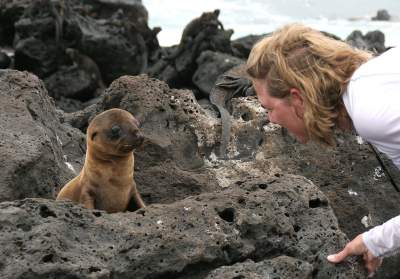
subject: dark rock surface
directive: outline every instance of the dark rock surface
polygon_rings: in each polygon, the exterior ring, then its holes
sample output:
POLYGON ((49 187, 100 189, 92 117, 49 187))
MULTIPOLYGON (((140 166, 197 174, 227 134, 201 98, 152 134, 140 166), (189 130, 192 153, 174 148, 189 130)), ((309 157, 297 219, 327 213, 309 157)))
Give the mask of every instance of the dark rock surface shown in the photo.
POLYGON ((30 0, 19 0, 15 1, 2 1, 0 7, 0 44, 3 46, 7 45, 12 47, 14 38, 15 30, 14 24, 20 17, 23 13, 25 9, 29 7, 32 1, 30 0))
MULTIPOLYGON (((240 88, 240 83, 219 90, 224 107, 228 110, 231 126, 226 158, 220 160, 218 151, 221 144, 221 117, 207 99, 216 81, 238 81, 243 75, 243 68, 235 66, 245 60, 255 42, 263 36, 250 35, 231 42, 232 30, 226 30, 218 19, 219 11, 209 12, 190 22, 184 31, 179 45, 160 49, 156 36, 160 29, 147 27, 148 13, 140 0, 113 0, 63 1, 67 4, 62 11, 61 1, 42 0, 38 1, 10 0, 0 6, 0 44, 14 47, 16 68, 31 71, 45 81, 25 72, 0 70, 0 202, 18 199, 42 197, 50 199, 31 199, 0 203, 0 278, 151 278, 366 278, 362 264, 353 258, 341 265, 333 266, 325 260, 326 255, 342 249, 348 239, 398 214, 400 196, 379 168, 379 164, 366 144, 358 144, 353 135, 338 135, 338 146, 330 150, 313 144, 300 145, 283 129, 271 123, 255 97, 240 88), (83 165, 85 150, 84 134, 89 121, 97 114, 114 106, 128 110, 140 120, 146 140, 143 149, 135 151, 135 180, 148 208, 136 212, 109 215, 103 212, 86 210, 68 203, 58 203, 51 200, 63 184, 77 174, 83 165), (72 67, 73 61, 63 52, 66 47, 76 48, 95 61, 109 87, 101 95, 85 69, 72 67), (165 83, 145 75, 130 76, 146 72, 174 86, 194 89, 172 89, 165 83), (63 11, 61 36, 57 36, 57 12, 63 11)), ((383 32, 375 31, 365 34, 355 31, 346 40, 354 46, 380 53, 386 50, 383 32)), ((393 257, 386 260, 375 278, 399 278, 400 259, 393 257)), ((400 181, 397 169, 396 181, 400 181)))
MULTIPOLYGON (((256 35, 250 35, 239 38, 235 40, 232 40, 231 43, 233 55, 239 58, 246 59, 249 55, 252 48, 257 42, 263 38, 271 35, 273 33, 264 33, 266 34, 256 35)), ((340 40, 340 38, 334 34, 323 31, 321 31, 323 34, 334 39, 339 40, 340 40)))
POLYGON ((346 42, 355 47, 360 48, 358 49, 368 50, 378 54, 382 53, 386 51, 385 42, 385 37, 384 33, 378 30, 367 32, 364 36, 361 31, 357 30, 355 30, 346 38, 346 42))
MULTIPOLYGON (((135 181, 149 207, 145 211, 111 215, 89 211, 67 204, 44 200, 28 200, 0 204, 4 224, 0 225, 2 254, 0 273, 7 275, 13 270, 16 278, 39 278, 64 275, 79 278, 128 278, 134 272, 138 278, 204 278, 214 269, 250 259, 254 261, 273 260, 278 265, 288 265, 286 258, 279 261, 278 256, 289 256, 305 263, 290 268, 294 273, 307 274, 308 264, 312 266, 312 278, 363 278, 362 266, 352 261, 340 266, 329 265, 324 256, 342 248, 347 240, 340 230, 327 199, 310 181, 283 173, 297 173, 309 177, 326 192, 339 219, 339 225, 349 234, 364 230, 361 221, 353 221, 367 214, 376 222, 387 219, 397 201, 395 196, 385 196, 382 189, 390 186, 383 177, 377 182, 371 178, 350 185, 360 196, 352 196, 342 183, 357 177, 364 169, 358 169, 353 165, 354 156, 365 156, 364 166, 376 167, 376 162, 369 152, 359 152, 344 140, 344 149, 329 156, 312 148, 296 144, 290 136, 280 133, 278 128, 266 121, 266 116, 254 96, 232 99, 232 116, 234 120, 228 160, 221 161, 214 155, 219 141, 219 120, 203 110, 190 91, 171 89, 163 82, 144 76, 125 76, 115 80, 98 101, 84 111, 68 114, 56 111, 43 90, 43 84, 34 76, 14 71, 7 71, 2 86, 19 95, 12 104, 4 101, 8 109, 17 106, 26 107, 24 101, 40 96, 29 108, 39 115, 37 119, 44 127, 33 122, 19 118, 9 110, 2 119, 14 124, 18 131, 29 130, 21 126, 25 121, 35 134, 42 131, 34 140, 48 137, 57 150, 45 153, 51 155, 45 171, 55 167, 54 174, 47 175, 43 170, 28 169, 16 176, 10 175, 22 159, 7 161, 7 172, 1 176, 13 182, 11 190, 21 189, 21 185, 33 185, 23 179, 32 176, 38 181, 45 178, 52 182, 45 197, 51 197, 56 187, 54 178, 60 179, 62 170, 69 171, 62 157, 74 158, 76 171, 82 166, 84 146, 74 145, 81 134, 66 123, 79 123, 83 130, 88 121, 99 112, 114 107, 119 107, 130 111, 140 120, 146 139, 143 150, 136 150, 135 181), (364 196, 363 186, 379 183, 380 196, 374 197, 372 193, 364 196), (385 200, 386 212, 379 200, 379 211, 372 202, 378 197, 385 200), (323 171, 318 166, 313 159, 324 163, 323 171), (74 140, 66 141, 68 131, 74 140)), ((23 147, 7 138, 1 154, 23 147)), ((29 145, 24 153, 34 154, 29 145)), ((35 166, 41 166, 40 160, 35 157, 35 166)), ((16 198, 29 196, 29 192, 16 198)))
POLYGON ((247 59, 253 46, 256 42, 260 40, 264 37, 269 35, 270 33, 266 34, 260 35, 250 35, 234 40, 231 42, 233 53, 235 56, 243 59, 247 59))
POLYGON ((81 158, 83 154, 80 147, 84 139, 79 131, 67 126, 62 126, 57 117, 57 113, 53 102, 48 96, 43 83, 35 76, 26 72, 21 72, 10 70, 1 70, 0 76, 0 152, 2 159, 0 163, 0 201, 18 199, 29 197, 41 197, 52 198, 56 188, 63 185, 73 174, 66 163, 70 160, 81 158), (70 156, 66 157, 64 151, 68 151, 70 156))
POLYGON ((387 21, 391 20, 391 17, 388 11, 383 9, 382 10, 378 10, 376 16, 371 18, 373 19, 371 20, 380 21, 387 21))
POLYGON ((125 13, 129 14, 129 19, 137 21, 135 22, 147 23, 148 19, 148 12, 143 5, 141 0, 86 0, 85 2, 90 5, 89 8, 86 12, 95 18, 101 18, 105 19, 110 18, 113 14, 119 10, 123 10, 125 13))
POLYGON ((185 26, 179 45, 166 51, 160 55, 160 57, 147 71, 150 76, 155 77, 166 82, 172 87, 179 87, 190 86, 192 82, 192 77, 197 68, 196 60, 202 52, 207 50, 231 54, 232 50, 230 40, 233 30, 225 30, 218 19, 219 13, 219 9, 212 12, 205 12, 199 17, 194 19, 185 26))
POLYGON ((243 60, 228 54, 221 53, 209 51, 204 51, 196 61, 198 65, 198 67, 192 78, 193 82, 201 91, 205 97, 209 95, 216 82, 218 77, 232 68, 240 64, 246 63, 243 60))
MULTIPOLYGON (((109 89, 99 109, 103 110, 112 106, 121 106, 139 115, 149 140, 143 151, 137 153, 137 173, 138 185, 148 202, 170 202, 175 201, 169 194, 176 195, 175 200, 194 194, 227 186, 250 175, 290 173, 306 176, 322 189, 330 199, 341 228, 352 238, 367 229, 363 222, 369 227, 382 223, 397 214, 399 197, 387 179, 379 173, 378 162, 365 144, 359 144, 353 135, 339 135, 338 148, 328 149, 314 144, 302 145, 298 143, 282 129, 275 125, 268 123, 266 114, 254 97, 233 98, 230 102, 232 118, 232 131, 229 149, 230 160, 220 162, 216 156, 220 132, 218 120, 198 107, 193 97, 188 100, 182 97, 190 92, 183 90, 169 89, 166 85, 156 80, 142 77, 125 77, 118 80, 109 89), (199 152, 205 161, 205 165, 197 170, 183 171, 176 167, 174 162, 181 162, 179 166, 185 166, 187 162, 200 162, 200 158, 192 151, 196 145, 188 145, 184 139, 189 137, 192 143, 196 138, 181 132, 177 138, 173 136, 180 125, 180 130, 189 130, 195 127, 193 133, 203 136, 205 140, 197 142, 199 152), (197 188, 197 192, 186 191, 187 178, 199 171, 219 186, 197 188), (179 149, 172 151, 160 142, 172 142, 179 142, 179 149), (177 154, 183 150, 187 157, 185 162, 177 154), (180 113, 192 110, 192 117, 188 117, 180 113), (177 177, 181 183, 178 187, 175 182, 177 177), (167 123, 166 119, 172 124, 161 125, 158 123, 167 123), (153 162, 154 166, 149 166, 148 162, 153 162), (182 174, 188 175, 182 180, 182 174), (166 190, 161 192, 158 186, 166 190), (171 110, 170 104, 176 109, 171 110), (157 139, 160 134, 163 139, 157 139)), ((397 260, 394 258, 384 260, 384 266, 377 275, 381 278, 395 278, 397 260)), ((92 107, 92 115, 96 111, 92 107)))
POLYGON ((136 174, 135 179, 145 201, 149 203, 158 202, 171 202, 187 196, 218 188, 212 176, 204 167, 203 156, 215 142, 215 135, 210 131, 216 128, 212 126, 216 121, 209 117, 197 102, 192 92, 188 90, 171 89, 163 82, 143 76, 124 76, 114 81, 106 91, 99 102, 88 109, 86 113, 78 112, 68 119, 73 123, 77 123, 82 127, 86 127, 88 122, 97 113, 114 107, 118 107, 130 111, 141 123, 143 132, 146 138, 143 149, 136 152, 136 174))
POLYGON ((313 267, 308 263, 298 259, 286 256, 280 256, 269 260, 265 260, 258 262, 253 262, 252 260, 248 260, 242 263, 238 263, 231 266, 227 266, 219 268, 210 273, 210 275, 206 277, 206 279, 225 278, 250 279, 277 278, 312 278, 313 271, 313 267))
POLYGON ((103 212, 87 210, 67 202, 57 202, 40 199, 32 199, 0 203, 0 234, 0 272, 3 278, 131 278, 204 278, 210 271, 220 266, 240 262, 248 258, 254 260, 272 259, 268 269, 272 271, 274 266, 289 266, 288 272, 278 271, 284 274, 309 274, 312 270, 314 278, 363 278, 365 274, 356 262, 335 266, 325 260, 326 255, 344 245, 346 238, 338 229, 337 222, 323 194, 311 183, 303 178, 294 176, 282 176, 274 179, 249 179, 241 185, 232 185, 227 189, 192 197, 167 205, 153 205, 133 213, 107 214, 103 212))
MULTIPOLYGON (((291 223, 297 239, 288 238, 283 241, 270 242, 264 238, 288 237, 285 223, 272 220, 274 227, 260 233, 246 229, 246 241, 234 242, 235 246, 208 253, 199 262, 179 256, 179 264, 167 263, 168 270, 157 268, 156 272, 151 268, 147 271, 163 273, 150 278, 170 278, 178 274, 184 278, 191 278, 201 270, 210 271, 220 266, 224 266, 250 259, 254 261, 271 260, 282 255, 290 256, 313 265, 313 278, 332 278, 332 274, 349 278, 363 277, 358 271, 354 274, 348 273, 362 265, 333 267, 325 259, 325 255, 341 249, 346 241, 343 237, 336 238, 337 225, 327 229, 324 224, 335 223, 330 206, 338 217, 340 228, 351 237, 366 229, 360 220, 367 216, 367 225, 376 225, 395 215, 398 209, 398 200, 386 178, 373 175, 378 163, 364 145, 360 145, 350 136, 346 137, 340 136, 338 149, 328 150, 312 145, 300 145, 278 127, 268 122, 266 115, 254 96, 231 99, 233 123, 228 160, 220 160, 215 156, 220 134, 219 121, 199 105, 190 91, 171 89, 163 82, 143 76, 124 76, 114 81, 97 102, 83 111, 67 114, 55 110, 52 104, 48 105, 49 117, 42 116, 46 111, 46 105, 33 105, 39 108, 40 123, 50 118, 49 124, 54 126, 37 127, 28 122, 34 131, 44 131, 37 138, 49 138, 57 143, 57 134, 63 144, 56 147, 61 156, 52 155, 53 167, 66 168, 65 162, 57 163, 63 157, 74 158, 75 168, 78 172, 82 165, 84 146, 75 144, 82 133, 66 124, 75 122, 83 130, 92 117, 101 111, 114 107, 119 107, 130 111, 141 121, 146 140, 143 150, 136 150, 135 179, 139 189, 150 208, 162 208, 151 216, 160 217, 178 204, 180 208, 189 206, 182 199, 188 198, 191 204, 196 198, 206 197, 203 204, 216 205, 222 217, 231 220, 233 213, 225 204, 233 204, 231 198, 238 189, 263 188, 276 191, 280 194, 260 195, 259 190, 254 191, 260 206, 268 207, 265 214, 279 214, 268 206, 275 200, 281 208, 289 210, 289 220, 292 212, 302 213, 295 205, 302 199, 293 194, 298 190, 284 173, 292 173, 306 176, 324 191, 333 203, 329 203, 319 191, 317 196, 307 200, 308 207, 330 213, 326 217, 310 215, 306 218, 298 217, 298 223, 291 223), (313 227, 313 237, 301 230, 303 226, 313 227), (67 141, 63 129, 67 129, 74 140, 67 141), (249 244, 253 243, 256 250, 249 252, 249 244), (220 188, 228 187, 227 191, 217 194, 220 188), (288 246, 274 246, 286 242, 288 246), (285 252, 275 254, 276 249, 285 252), (210 202, 220 196, 215 203, 210 202), (272 180, 281 181, 277 184, 272 180), (322 230, 317 229, 321 224, 322 230)), ((51 254, 62 249, 51 246, 60 243, 49 235, 48 247, 54 247, 39 255, 46 269, 36 271, 41 276, 59 271, 50 264, 59 258, 67 264, 61 270, 79 278, 109 276, 109 271, 101 269, 105 261, 97 256, 92 260, 99 265, 85 266, 79 269, 68 265, 68 257, 51 254)), ((10 92, 20 92, 22 87, 26 95, 23 99, 35 99, 38 91, 42 103, 50 102, 47 97, 40 95, 34 76, 14 71, 6 71, 9 76, 17 76, 17 84, 23 83, 10 92)), ((76 230, 91 227, 91 222, 77 219, 79 215, 68 212, 70 223, 60 230, 69 235, 81 235, 76 230)), ((67 247, 63 253, 82 259, 80 255, 91 252, 97 245, 89 238, 90 247, 84 252, 71 247, 81 246, 70 242, 59 247, 67 247)), ((385 260, 386 267, 378 273, 381 279, 396 275, 397 260, 385 260)), ((24 178, 37 175, 37 171, 28 168, 23 171, 12 184, 13 189, 21 189, 20 185, 26 185, 24 178)), ((128 276, 124 268, 134 263, 119 262, 116 270, 123 276, 128 276)), ((25 122, 7 109, 7 121, 25 122)), ((191 252, 203 242, 195 240, 196 244, 181 243, 191 252)), ((5 88, 13 86, 15 78, 9 78, 2 83, 5 88)), ((119 239, 124 238, 123 230, 131 230, 122 224, 117 233, 119 239)), ((7 149, 1 149, 1 154, 6 154, 15 142, 8 140, 7 149)), ((196 231, 196 224, 194 230, 187 232, 191 239, 202 233, 196 231)), ((6 166, 15 166, 20 164, 11 157, 6 166)), ((108 247, 101 250, 104 260, 109 256, 108 247)), ((306 267, 300 264, 295 272, 308 272, 306 267)), ((11 228, 5 235, 10 237, 19 231, 11 228)), ((156 236, 148 235, 147 242, 155 243, 156 236)), ((161 265, 171 256, 163 252, 161 265)), ((53 206, 51 201, 39 201, 49 208, 53 206)), ((21 255, 29 258, 32 253, 22 250, 21 255)), ((36 178, 49 177, 41 170, 36 178)), ((103 215, 113 222, 116 215, 103 215)), ((22 268, 26 273, 20 279, 30 273, 29 268, 22 268)), ((30 245, 29 239, 18 246, 30 245)), ((15 124, 17 130, 29 130, 15 124)), ((208 273, 201 273, 198 278, 205 278, 208 273)), ((16 106, 4 101, 8 108, 16 106)), ((42 209, 44 216, 48 215, 47 209, 42 209)), ((55 176, 62 177, 56 168, 55 176)), ((259 226, 267 224, 263 218, 259 226)), ((52 184, 49 190, 60 186, 52 184)), ((29 192, 17 198, 30 196, 29 192)), ((9 264, 3 264, 2 273, 9 264)), ((249 208, 258 209, 252 203, 249 208)), ((12 177, 7 173, 1 177, 12 177)), ((276 263, 284 265, 286 260, 276 263)), ((65 216, 65 212, 55 216, 65 216)), ((115 240, 107 239, 107 244, 115 240)), ((175 212, 173 216, 181 216, 175 212)))
POLYGON ((32 37, 22 39, 17 42, 15 48, 15 68, 19 70, 26 70, 36 74, 38 77, 43 78, 49 75, 57 70, 57 64, 56 47, 54 43, 45 43, 39 39, 32 37))
POLYGON ((140 1, 106 1, 92 0, 83 2, 78 0, 62 1, 41 0, 37 1, 22 1, 14 0, 0 6, 1 20, 6 21, 0 27, 0 44, 11 46, 15 49, 15 68, 19 70, 28 70, 42 79, 50 77, 48 90, 52 96, 58 99, 62 97, 84 100, 94 96, 97 84, 86 84, 91 82, 91 78, 86 76, 91 73, 80 72, 87 71, 84 66, 78 70, 79 78, 70 80, 71 74, 65 75, 65 68, 72 64, 65 52, 65 48, 75 48, 94 61, 99 68, 105 83, 109 83, 120 76, 126 74, 136 75, 146 70, 149 58, 160 48, 156 36, 160 28, 149 29, 148 24, 148 14, 146 9, 140 1), (54 85, 53 79, 73 85, 66 92, 54 85))
POLYGON ((74 99, 75 100, 86 101, 93 98, 97 87, 97 85, 90 75, 86 72, 79 68, 69 67, 58 71, 44 80, 44 82, 50 94, 50 96, 57 100, 64 98, 74 99))
MULTIPOLYGON (((398 215, 400 195, 393 187, 387 177, 383 174, 378 161, 366 143, 359 144, 354 135, 339 135, 337 148, 328 148, 314 144, 303 145, 297 142, 281 128, 277 128, 274 132, 269 133, 269 139, 264 139, 265 145, 263 151, 265 155, 270 157, 269 162, 284 172, 305 176, 316 184, 326 194, 339 221, 340 228, 352 239, 357 235, 398 215)), ((376 278, 398 278, 399 257, 391 257, 384 260, 383 266, 378 272, 376 278)), ((398 170, 393 173, 398 184, 400 183, 400 174, 398 170)))
POLYGON ((11 63, 11 58, 4 52, 0 50, 0 69, 5 69, 9 67, 11 63))

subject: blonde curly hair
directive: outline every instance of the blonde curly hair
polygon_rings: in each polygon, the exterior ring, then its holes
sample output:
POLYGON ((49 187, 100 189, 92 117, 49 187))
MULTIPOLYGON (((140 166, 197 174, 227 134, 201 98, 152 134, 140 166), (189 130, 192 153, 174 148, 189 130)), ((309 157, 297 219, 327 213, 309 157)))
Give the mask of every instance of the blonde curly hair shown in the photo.
POLYGON ((334 134, 334 129, 337 125, 338 118, 343 116, 349 119, 343 108, 342 96, 352 75, 357 68, 373 56, 368 52, 355 49, 346 43, 329 37, 318 31, 300 24, 289 24, 278 30, 271 35, 260 40, 252 49, 247 62, 247 73, 254 79, 267 79, 268 89, 272 97, 284 98, 288 96, 291 88, 297 88, 302 94, 304 102, 304 113, 303 118, 308 136, 315 141, 331 145, 335 145, 334 134))

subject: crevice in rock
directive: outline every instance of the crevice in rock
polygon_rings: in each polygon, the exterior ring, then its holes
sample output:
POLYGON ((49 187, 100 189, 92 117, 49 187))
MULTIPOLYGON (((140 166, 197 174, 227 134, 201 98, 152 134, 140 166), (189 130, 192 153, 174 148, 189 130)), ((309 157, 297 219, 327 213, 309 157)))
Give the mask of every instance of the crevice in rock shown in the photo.
POLYGON ((44 263, 53 263, 54 261, 54 255, 52 254, 48 254, 44 256, 43 256, 41 261, 44 263))
POLYGON ((327 201, 322 200, 319 198, 313 198, 315 199, 310 199, 309 202, 309 208, 326 207, 328 205, 327 201))
POLYGON ((41 205, 43 206, 40 206, 40 216, 44 218, 47 218, 51 216, 52 217, 57 218, 57 215, 46 206, 45 205, 41 205))
POLYGON ((194 263, 186 266, 181 272, 168 272, 157 276, 152 279, 202 279, 204 278, 213 270, 220 267, 220 266, 224 265, 224 263, 208 262, 197 262, 199 263, 194 263))
POLYGON ((235 218, 235 209, 233 208, 226 208, 222 210, 217 210, 219 217, 226 221, 230 223, 234 222, 235 218))
POLYGON ((267 189, 268 185, 269 184, 263 183, 262 183, 258 185, 259 188, 263 190, 267 189))
POLYGON ((95 267, 90 267, 89 269, 89 273, 92 273, 101 271, 101 268, 95 267))
POLYGON ((102 216, 102 212, 98 211, 94 211, 92 212, 95 217, 101 217, 102 216))
POLYGON ((38 118, 38 116, 37 113, 30 107, 30 103, 29 101, 26 105, 26 107, 28 111, 32 117, 32 118, 35 122, 38 118))

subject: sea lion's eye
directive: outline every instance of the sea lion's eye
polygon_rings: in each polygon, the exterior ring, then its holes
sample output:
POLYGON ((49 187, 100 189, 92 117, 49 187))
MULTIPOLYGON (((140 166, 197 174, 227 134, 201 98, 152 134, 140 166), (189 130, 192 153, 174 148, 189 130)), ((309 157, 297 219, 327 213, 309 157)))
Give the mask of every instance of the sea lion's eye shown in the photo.
POLYGON ((121 132, 121 128, 117 125, 113 125, 111 129, 111 137, 112 139, 116 139, 120 137, 121 132))
POLYGON ((93 139, 97 136, 97 132, 94 132, 91 136, 91 140, 95 140, 93 139))

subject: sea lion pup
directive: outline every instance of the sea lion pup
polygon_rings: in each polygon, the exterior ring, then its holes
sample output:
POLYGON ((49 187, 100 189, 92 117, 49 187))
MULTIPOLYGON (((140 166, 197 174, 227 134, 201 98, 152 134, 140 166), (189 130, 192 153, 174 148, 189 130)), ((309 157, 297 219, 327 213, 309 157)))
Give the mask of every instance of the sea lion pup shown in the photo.
POLYGON ((141 208, 145 206, 137 189, 134 179, 134 159, 133 150, 137 147, 141 146, 144 138, 138 127, 139 123, 130 113, 124 110, 115 108, 103 112, 98 115, 91 121, 87 130, 87 148, 85 162, 80 174, 65 185, 57 196, 57 200, 63 200, 67 199, 77 203, 82 203, 86 208, 104 210, 110 213, 119 212, 127 210, 128 206, 131 207, 130 200, 134 202, 136 208, 141 208))

